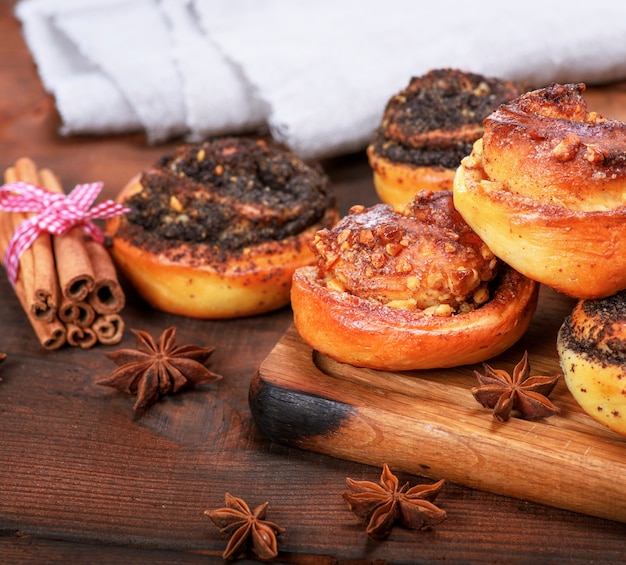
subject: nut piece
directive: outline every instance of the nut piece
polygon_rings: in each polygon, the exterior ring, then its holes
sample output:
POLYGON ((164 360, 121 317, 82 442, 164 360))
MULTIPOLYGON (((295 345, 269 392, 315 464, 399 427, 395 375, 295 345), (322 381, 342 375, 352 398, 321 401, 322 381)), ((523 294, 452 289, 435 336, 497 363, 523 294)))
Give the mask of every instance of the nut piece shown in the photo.
POLYGON ((553 154, 557 160, 564 162, 573 159, 581 144, 580 138, 575 133, 568 133, 565 138, 563 138, 553 150, 553 154))

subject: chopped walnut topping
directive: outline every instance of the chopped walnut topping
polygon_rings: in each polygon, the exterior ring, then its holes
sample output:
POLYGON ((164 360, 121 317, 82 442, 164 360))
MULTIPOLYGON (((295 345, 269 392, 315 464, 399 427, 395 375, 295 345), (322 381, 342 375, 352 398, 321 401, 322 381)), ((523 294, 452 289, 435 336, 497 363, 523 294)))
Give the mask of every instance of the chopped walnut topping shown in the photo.
POLYGON ((342 292, 348 292, 370 301, 397 307, 425 310, 434 315, 449 315, 460 312, 468 312, 489 300, 489 284, 497 274, 498 262, 492 252, 469 227, 453 207, 451 192, 430 193, 424 192, 404 208, 396 209, 392 206, 381 204, 371 208, 353 207, 352 212, 331 229, 319 230, 310 246, 315 253, 321 279, 341 279, 342 292))
POLYGON ((438 304, 424 309, 424 313, 427 315, 443 317, 447 317, 452 315, 453 311, 450 305, 446 304, 438 304))
POLYGON ((409 259, 405 257, 400 259, 396 264, 395 269, 396 273, 409 273, 413 271, 413 265, 409 259))
POLYGON ((183 207, 181 203, 175 195, 170 196, 170 208, 175 211, 177 212, 181 212, 183 211, 183 207))
POLYGON ((489 291, 485 286, 481 287, 474 293, 473 298, 474 304, 481 305, 488 301, 489 297, 489 291))
POLYGON ((349 229, 346 229, 341 232, 337 238, 337 243, 342 244, 346 242, 350 236, 351 233, 349 229))
POLYGON ((604 160, 610 156, 610 152, 603 148, 597 144, 588 144, 587 149, 585 155, 586 160, 593 164, 601 164, 604 160))
POLYGON ((349 210, 349 214, 359 214, 365 211, 365 206, 361 205, 353 205, 349 210))
POLYGON ((362 244, 369 245, 373 245, 375 240, 374 235, 371 230, 367 229, 365 229, 359 233, 359 242, 362 244))
POLYGON ((385 250, 389 255, 393 256, 397 256, 403 249, 403 247, 401 244, 397 243, 389 243, 385 246, 385 250))
POLYGON ((382 253, 373 253, 370 258, 371 263, 374 267, 378 269, 382 267, 385 263, 385 255, 382 253))
POLYGON ((553 148, 552 153, 557 160, 562 161, 568 161, 574 158, 581 144, 580 138, 575 133, 569 133, 553 148))

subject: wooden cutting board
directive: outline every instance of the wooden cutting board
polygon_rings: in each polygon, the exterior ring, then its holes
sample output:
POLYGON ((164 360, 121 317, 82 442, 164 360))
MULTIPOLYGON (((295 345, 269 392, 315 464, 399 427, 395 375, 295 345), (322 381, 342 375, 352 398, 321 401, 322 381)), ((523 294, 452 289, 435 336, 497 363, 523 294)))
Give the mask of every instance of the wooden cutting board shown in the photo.
POLYGON ((501 424, 472 397, 470 389, 478 383, 473 370, 483 370, 480 364, 452 369, 398 373, 362 369, 339 363, 315 351, 302 341, 294 327, 289 329, 261 365, 251 383, 249 398, 253 418, 264 434, 273 441, 336 457, 382 467, 386 462, 391 469, 461 484, 474 488, 626 523, 626 438, 606 429, 585 414, 569 393, 562 376, 555 347, 557 330, 575 302, 542 287, 538 307, 527 334, 506 353, 488 361, 492 367, 511 370, 527 349, 532 374, 561 375, 558 385, 549 398, 562 410, 559 415, 538 421, 528 421, 515 417, 501 424))

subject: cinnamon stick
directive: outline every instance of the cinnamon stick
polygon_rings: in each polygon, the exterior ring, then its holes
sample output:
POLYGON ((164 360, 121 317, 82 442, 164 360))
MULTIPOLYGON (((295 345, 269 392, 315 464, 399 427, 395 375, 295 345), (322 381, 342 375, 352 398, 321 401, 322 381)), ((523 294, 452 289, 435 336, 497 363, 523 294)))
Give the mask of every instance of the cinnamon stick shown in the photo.
POLYGON ((95 281, 94 287, 88 298, 88 302, 98 314, 111 314, 120 312, 125 307, 125 295, 122 289, 117 276, 117 272, 110 255, 106 248, 102 245, 92 240, 86 240, 85 245, 90 258, 93 269, 95 281))
POLYGON ((67 324, 71 323, 83 328, 91 326, 95 319, 96 313, 93 307, 87 301, 77 301, 66 299, 62 301, 58 311, 58 316, 61 321, 67 324))
POLYGON ((120 342, 123 336, 125 324, 122 318, 119 314, 106 314, 104 315, 97 316, 92 326, 92 328, 96 334, 99 342, 106 345, 116 344, 120 342))
POLYGON ((67 340, 70 345, 74 346, 78 346, 84 349, 93 347, 98 341, 95 331, 88 327, 81 327, 71 323, 67 325, 67 340))
MULTIPOLYGON (((77 301, 85 300, 94 287, 95 280, 90 259, 84 244, 84 233, 81 227, 74 227, 62 236, 53 236, 52 241, 57 273, 62 294, 65 298, 77 301)), ((64 193, 63 187, 57 177, 49 169, 41 169, 40 174, 42 186, 49 191, 57 193, 64 193)))
MULTIPOLYGON (((50 235, 45 233, 40 235, 26 251, 21 256, 18 277, 22 284, 26 310, 37 319, 45 321, 50 321, 54 319, 58 304, 59 290, 53 251, 50 235)), ((6 183, 21 181, 39 185, 40 181, 36 168, 30 160, 21 159, 16 162, 15 166, 7 169, 4 176, 6 183)), ((11 235, 18 225, 28 217, 26 214, 0 211, 0 221, 12 228, 8 239, 2 242, 0 252, 3 258, 11 235)))
MULTIPOLYGON (((46 349, 51 350, 58 349, 66 343, 66 330, 64 324, 62 324, 54 314, 50 320, 43 320, 36 316, 29 304, 24 286, 24 277, 19 276, 14 287, 14 291, 41 345, 46 349)), ((5 249, 13 232, 13 227, 12 223, 4 221, 0 223, 0 246, 5 249)))
POLYGON ((35 317, 30 310, 22 283, 18 281, 14 289, 17 296, 42 347, 49 350, 54 350, 59 348, 66 343, 67 333, 65 326, 55 317, 50 321, 44 321, 35 317))

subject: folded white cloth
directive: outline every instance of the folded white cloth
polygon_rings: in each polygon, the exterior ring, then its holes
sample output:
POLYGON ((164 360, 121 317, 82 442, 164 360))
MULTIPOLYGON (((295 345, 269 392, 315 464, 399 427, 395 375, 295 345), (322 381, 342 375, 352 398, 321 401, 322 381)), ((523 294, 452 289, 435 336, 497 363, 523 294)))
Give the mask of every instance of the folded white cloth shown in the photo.
POLYGON ((274 136, 305 158, 324 158, 363 148, 379 122, 387 100, 415 77, 435 68, 452 67, 483 74, 527 81, 540 87, 551 82, 584 82, 591 84, 626 79, 626 3, 607 2, 597 11, 580 1, 550 3, 543 0, 527 0, 522 4, 490 0, 477 4, 448 0, 425 4, 411 0, 318 0, 311 2, 280 0, 51 0, 21 0, 15 9, 45 88, 54 95, 65 135, 83 133, 98 134, 144 130, 151 144, 182 136, 195 141, 211 136, 268 128, 274 136))

